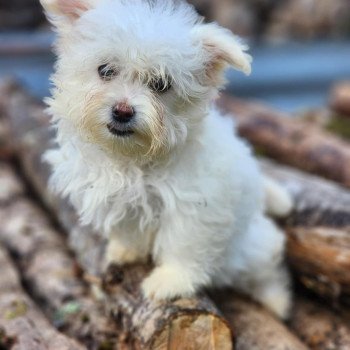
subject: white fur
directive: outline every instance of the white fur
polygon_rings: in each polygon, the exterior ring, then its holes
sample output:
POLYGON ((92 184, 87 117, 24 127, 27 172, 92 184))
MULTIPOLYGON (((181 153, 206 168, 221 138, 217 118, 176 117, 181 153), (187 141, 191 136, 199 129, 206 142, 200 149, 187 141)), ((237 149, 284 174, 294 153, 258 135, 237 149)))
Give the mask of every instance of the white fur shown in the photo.
POLYGON ((265 177, 264 180, 265 202, 266 213, 274 217, 279 218, 283 218, 289 215, 293 209, 293 202, 291 197, 287 191, 279 184, 270 178, 265 177))
MULTIPOLYGON (((55 190, 68 197, 79 213, 82 224, 91 224, 109 239, 107 261, 122 264, 146 259, 150 254, 157 266, 143 284, 145 296, 161 299, 192 295, 201 287, 232 285, 254 297, 283 318, 287 315, 290 303, 287 274, 283 266, 284 236, 264 214, 264 181, 248 146, 234 134, 232 122, 218 113, 211 103, 223 81, 224 69, 230 65, 249 73, 251 59, 245 52, 246 48, 236 37, 215 24, 202 24, 192 7, 181 1, 161 0, 150 1, 140 0, 96 0, 87 2, 60 0, 41 0, 60 37, 55 48, 58 54, 52 99, 48 99, 49 109, 56 127, 58 148, 47 152, 45 158, 53 167, 51 183, 55 190), (131 126, 134 134, 126 138, 114 136, 107 129, 113 105, 125 101, 136 109, 136 117, 131 126), (172 89, 165 93, 153 93, 146 83, 154 77, 171 77, 172 89), (97 67, 107 63, 117 68, 118 74, 110 82, 102 81, 97 72, 97 67)), ((278 207, 279 196, 274 196, 272 202, 278 207)))

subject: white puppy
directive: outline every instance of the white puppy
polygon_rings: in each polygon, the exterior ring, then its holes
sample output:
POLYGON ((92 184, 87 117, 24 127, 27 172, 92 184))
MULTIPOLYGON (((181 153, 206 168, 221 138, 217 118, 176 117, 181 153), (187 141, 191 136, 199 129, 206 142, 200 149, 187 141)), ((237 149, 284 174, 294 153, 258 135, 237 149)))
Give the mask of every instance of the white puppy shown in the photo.
POLYGON ((215 24, 204 24, 190 4, 174 0, 40 0, 58 33, 56 48, 58 59, 53 77, 53 97, 47 100, 57 133, 58 148, 47 152, 46 157, 53 169, 51 183, 57 191, 68 197, 78 211, 83 224, 91 224, 108 238, 107 262, 124 264, 146 259, 150 254, 157 267, 143 282, 143 292, 149 298, 164 299, 192 295, 202 287, 231 285, 255 298, 281 317, 286 317, 290 305, 289 280, 283 264, 284 236, 265 215, 265 201, 280 214, 288 213, 291 206, 289 198, 268 181, 264 192, 264 180, 248 146, 234 134, 231 119, 222 117, 211 104, 224 80, 224 70, 230 66, 249 74, 251 58, 246 52, 247 48, 235 35, 215 24))

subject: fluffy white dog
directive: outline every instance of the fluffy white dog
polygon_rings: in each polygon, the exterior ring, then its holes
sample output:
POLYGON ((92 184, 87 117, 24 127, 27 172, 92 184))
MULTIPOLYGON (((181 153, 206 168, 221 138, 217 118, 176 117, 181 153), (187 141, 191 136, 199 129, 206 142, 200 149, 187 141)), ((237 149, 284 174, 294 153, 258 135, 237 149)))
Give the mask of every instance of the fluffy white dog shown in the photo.
POLYGON ((289 279, 283 264, 284 236, 263 213, 269 210, 281 215, 291 210, 291 200, 277 185, 263 178, 248 146, 234 134, 231 119, 222 117, 211 104, 224 80, 224 70, 230 66, 249 74, 251 58, 246 52, 247 47, 231 33, 215 24, 205 24, 189 4, 174 0, 40 0, 58 33, 56 48, 58 60, 53 78, 53 97, 47 100, 57 133, 58 149, 47 151, 46 158, 54 169, 51 182, 56 190, 69 198, 79 213, 83 224, 91 224, 109 238, 107 261, 126 265, 152 256, 157 268, 143 281, 144 295, 151 298, 166 299, 192 295, 201 288, 208 286, 233 286, 255 298, 281 317, 286 317, 290 304, 289 279))

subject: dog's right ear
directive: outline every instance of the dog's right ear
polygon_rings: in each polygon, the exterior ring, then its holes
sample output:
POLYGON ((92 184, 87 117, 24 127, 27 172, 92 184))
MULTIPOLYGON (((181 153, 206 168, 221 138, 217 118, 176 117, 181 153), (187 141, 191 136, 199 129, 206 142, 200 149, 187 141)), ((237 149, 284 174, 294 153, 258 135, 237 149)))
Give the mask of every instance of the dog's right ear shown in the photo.
POLYGON ((67 23, 72 23, 79 18, 82 14, 88 10, 93 7, 91 0, 39 0, 45 11, 48 19, 56 26, 62 21, 67 23))

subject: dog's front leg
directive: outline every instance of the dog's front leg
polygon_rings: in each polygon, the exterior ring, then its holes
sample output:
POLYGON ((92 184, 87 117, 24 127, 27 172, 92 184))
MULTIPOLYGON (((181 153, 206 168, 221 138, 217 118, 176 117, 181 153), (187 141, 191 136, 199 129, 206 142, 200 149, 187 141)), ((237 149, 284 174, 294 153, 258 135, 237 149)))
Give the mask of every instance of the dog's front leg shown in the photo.
POLYGON ((155 241, 153 257, 157 266, 149 276, 144 281, 142 286, 144 294, 146 297, 158 300, 167 300, 178 297, 191 297, 202 287, 209 284, 210 280, 210 272, 208 267, 212 258, 211 253, 212 243, 208 236, 209 231, 192 216, 174 215, 166 220, 165 223, 158 233, 155 241))
POLYGON ((129 232, 128 234, 124 234, 121 232, 116 233, 112 233, 109 238, 105 258, 106 262, 106 266, 112 264, 123 265, 132 264, 138 262, 144 262, 147 260, 149 253, 149 245, 146 241, 144 236, 143 238, 140 234, 129 232))

